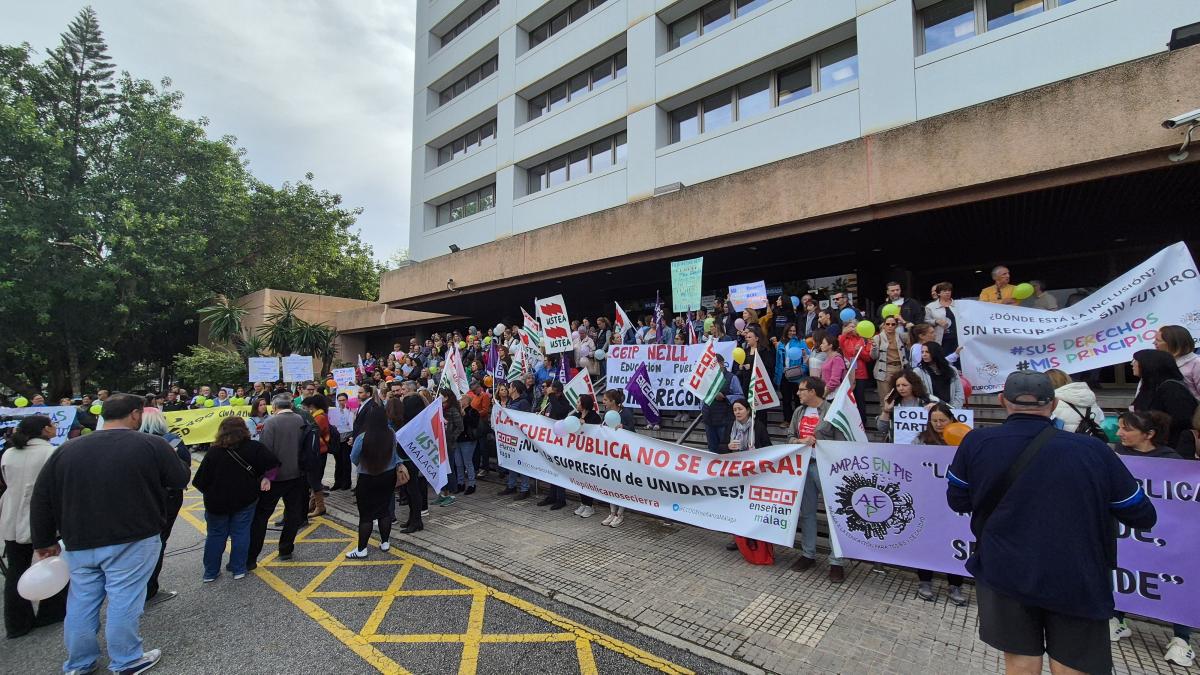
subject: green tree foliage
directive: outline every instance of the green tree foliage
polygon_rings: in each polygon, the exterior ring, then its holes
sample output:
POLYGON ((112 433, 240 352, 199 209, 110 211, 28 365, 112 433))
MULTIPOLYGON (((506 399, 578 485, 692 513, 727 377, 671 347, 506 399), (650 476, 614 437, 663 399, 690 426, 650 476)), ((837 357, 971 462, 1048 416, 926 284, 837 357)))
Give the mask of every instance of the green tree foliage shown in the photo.
POLYGON ((207 385, 214 387, 244 382, 246 378, 246 362, 235 352, 192 345, 187 354, 179 354, 174 361, 175 373, 181 383, 192 388, 207 385))
POLYGON ((116 75, 94 10, 83 9, 44 62, 36 63, 31 46, 0 46, 0 237, 5 249, 0 256, 0 384, 27 394, 47 385, 50 396, 82 392, 85 386, 127 387, 142 385, 144 374, 166 367, 198 337, 197 311, 220 296, 237 297, 262 287, 367 299, 375 298, 380 268, 352 229, 359 210, 344 208, 338 195, 314 187, 312 176, 276 187, 257 180, 247 169, 243 151, 232 137, 209 139, 205 120, 187 120, 178 115, 183 95, 165 78, 159 86, 126 73, 116 75))

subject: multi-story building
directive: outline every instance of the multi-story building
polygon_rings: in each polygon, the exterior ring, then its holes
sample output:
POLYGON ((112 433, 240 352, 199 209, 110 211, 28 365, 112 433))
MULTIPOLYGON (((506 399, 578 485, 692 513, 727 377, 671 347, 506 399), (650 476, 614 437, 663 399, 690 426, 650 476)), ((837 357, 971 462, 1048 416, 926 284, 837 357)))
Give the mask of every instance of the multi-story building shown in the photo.
MULTIPOLYGON (((900 279, 911 296, 924 300, 933 281, 952 280, 960 297, 979 293, 993 264, 1008 263, 1016 280, 1042 278, 1052 289, 1097 286, 1168 242, 1196 238, 1200 196, 1200 150, 1180 153, 1188 125, 1166 130, 1162 122, 1200 106, 1199 2, 1190 0, 418 0, 410 248, 416 264, 383 275, 380 301, 388 306, 476 318, 483 324, 516 318, 534 296, 564 292, 572 313, 612 313, 610 299, 638 301, 669 290, 669 260, 704 255, 704 290, 719 294, 726 284, 761 280, 795 290, 809 280, 834 274, 856 279, 865 299, 882 297, 884 280, 900 279)), ((375 340, 407 329, 355 323, 347 328, 375 340)))

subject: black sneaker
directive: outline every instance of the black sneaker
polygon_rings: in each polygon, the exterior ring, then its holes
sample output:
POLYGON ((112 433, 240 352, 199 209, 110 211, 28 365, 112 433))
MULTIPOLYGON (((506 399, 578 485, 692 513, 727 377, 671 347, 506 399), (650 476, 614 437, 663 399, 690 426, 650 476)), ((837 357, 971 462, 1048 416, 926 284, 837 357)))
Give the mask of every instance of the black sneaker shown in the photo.
POLYGON ((161 650, 153 649, 144 652, 141 660, 131 668, 124 669, 120 671, 120 675, 136 675, 146 672, 158 663, 161 658, 161 650))
POLYGON ((464 495, 470 495, 475 493, 476 491, 476 486, 472 485, 472 486, 467 487, 464 492, 464 495))
POLYGON ((563 508, 567 505, 564 501, 563 503, 557 503, 553 504, 550 508, 550 510, 558 510, 563 508))
POLYGON ((525 492, 520 492, 514 497, 514 501, 519 501, 527 499, 531 494, 527 491, 523 491, 525 492))
POLYGON ((280 553, 277 558, 278 560, 283 561, 291 561, 293 558, 293 553, 280 553))
POLYGON ((554 503, 554 499, 551 497, 547 497, 537 502, 536 506, 546 506, 550 505, 554 503))

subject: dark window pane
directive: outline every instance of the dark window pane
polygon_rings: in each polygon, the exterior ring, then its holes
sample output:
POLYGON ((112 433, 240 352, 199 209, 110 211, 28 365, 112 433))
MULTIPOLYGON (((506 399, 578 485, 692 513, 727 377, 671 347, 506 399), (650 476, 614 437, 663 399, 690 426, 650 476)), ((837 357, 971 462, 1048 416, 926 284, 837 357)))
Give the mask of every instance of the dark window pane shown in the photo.
POLYGON ((974 0, 949 0, 932 6, 922 11, 922 17, 924 29, 924 51, 928 53, 976 35, 974 4, 974 0))
POLYGON ((480 74, 478 70, 476 70, 469 73, 466 79, 468 88, 475 86, 480 80, 480 74))
POLYGON ((565 28, 568 24, 568 14, 565 12, 553 18, 550 22, 550 34, 552 35, 556 34, 565 28))
POLYGON ((1039 14, 1045 10, 1044 0, 987 0, 986 5, 987 27, 989 31, 1016 21, 1039 14))
POLYGON ((549 24, 543 24, 530 31, 529 35, 530 49, 549 37, 549 24))
POLYGON ((453 156, 458 157, 464 155, 466 151, 466 145, 464 139, 460 138, 461 139, 456 139, 453 143, 453 156))
POLYGON ((738 110, 737 115, 739 120, 755 116, 763 113, 770 109, 770 74, 757 77, 738 86, 738 110))
POLYGON ((619 78, 625 75, 627 64, 627 56, 625 51, 620 51, 615 57, 616 78, 619 78))
POLYGON ((442 91, 439 96, 439 106, 447 104, 452 98, 452 93, 450 89, 442 91))
POLYGON ((613 60, 607 59, 592 68, 591 76, 593 89, 598 87, 613 79, 613 60))
POLYGON ((482 211, 493 208, 495 203, 495 186, 493 185, 481 189, 479 201, 480 203, 479 210, 482 211))
POLYGON ((778 105, 784 105, 792 101, 811 95, 812 91, 811 65, 807 61, 799 65, 782 71, 778 75, 778 105))
POLYGON ((697 104, 690 104, 672 113, 673 139, 676 142, 686 140, 699 135, 699 120, 697 114, 697 104))
POLYGON ((470 193, 465 198, 465 202, 463 212, 465 217, 475 214, 478 209, 478 200, 477 202, 478 195, 475 193, 470 193))
POLYGON ((478 130, 467 133, 467 138, 466 143, 469 148, 475 148, 479 146, 480 142, 480 135, 478 130))
POLYGON ((437 213, 437 217, 436 224, 439 226, 449 223, 450 207, 446 204, 438 206, 437 213))
POLYGON ((591 0, 591 9, 594 10, 605 2, 605 0, 591 0))
POLYGON ((481 79, 489 76, 496 71, 497 65, 497 59, 494 57, 484 63, 481 68, 481 79))
POLYGON ((570 7, 570 15, 569 20, 573 22, 577 21, 589 12, 589 7, 588 0, 580 0, 570 7))
POLYGON ((613 163, 612 138, 593 143, 591 149, 592 156, 591 163, 593 172, 601 171, 610 167, 613 163))
POLYGON ((568 180, 572 180, 589 174, 588 161, 588 152, 587 147, 579 150, 573 151, 568 155, 568 180))
POLYGON ((820 55, 820 89, 825 90, 858 80, 858 61, 856 40, 849 40, 823 51, 820 55))
POLYGON ((620 132, 615 138, 615 160, 617 164, 624 162, 626 155, 626 142, 627 136, 626 132, 620 132))
POLYGON ((567 180, 567 164, 565 156, 550 161, 547 166, 548 175, 547 178, 547 186, 554 186, 562 183, 567 180))
POLYGON ((739 17, 754 11, 766 4, 770 0, 737 0, 737 16, 739 17))
POLYGON ((570 99, 578 98, 589 91, 589 81, 588 74, 586 71, 571 78, 568 83, 569 95, 570 99))
POLYGON ((494 139, 495 135, 495 122, 490 122, 481 128, 481 144, 489 140, 494 139))
POLYGON ((727 90, 706 98, 702 101, 703 115, 703 129, 705 133, 713 131, 727 125, 732 122, 732 99, 731 92, 727 90))
POLYGON ((562 84, 554 87, 549 91, 548 111, 559 109, 566 103, 567 97, 567 84, 562 84))
POLYGON ((702 34, 710 32, 731 21, 732 17, 730 13, 731 8, 728 0, 719 0, 708 5, 701 10, 701 16, 702 34))
POLYGON ((671 24, 670 29, 671 48, 673 49, 686 44, 694 40, 699 36, 698 21, 698 16, 694 14, 685 17, 671 24))
POLYGON ((539 191, 545 187, 544 183, 546 175, 546 169, 545 164, 532 168, 528 171, 527 182, 527 193, 531 194, 539 191))
POLYGON ((454 84, 453 95, 456 97, 464 93, 467 87, 466 80, 459 80, 454 84))

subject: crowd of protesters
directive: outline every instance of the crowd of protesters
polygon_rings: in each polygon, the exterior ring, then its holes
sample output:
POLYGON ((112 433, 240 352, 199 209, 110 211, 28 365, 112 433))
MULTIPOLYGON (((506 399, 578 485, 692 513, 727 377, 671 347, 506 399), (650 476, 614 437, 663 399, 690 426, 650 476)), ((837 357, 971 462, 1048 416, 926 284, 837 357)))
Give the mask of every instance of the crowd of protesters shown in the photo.
MULTIPOLYGON (((190 449, 204 456, 190 482, 203 494, 207 531, 201 580, 216 582, 228 546, 226 570, 237 581, 258 565, 272 514, 281 500, 284 505, 277 555, 281 561, 294 557, 296 534, 307 520, 325 514, 328 492, 353 489, 359 518, 357 545, 346 557, 366 558, 374 531, 386 552, 398 508, 408 509, 400 533, 422 531, 431 503, 444 508, 477 492, 480 478, 496 472, 503 483, 499 495, 528 500, 535 487, 530 477, 498 466, 491 419, 494 406, 590 424, 602 423, 637 432, 636 419, 618 388, 568 401, 563 385, 581 369, 600 379, 607 350, 619 344, 690 344, 712 339, 737 343, 721 392, 700 410, 710 452, 751 451, 773 443, 765 418, 754 414, 745 398, 756 362, 761 360, 782 398, 782 436, 799 445, 843 437, 822 418, 836 389, 848 378, 864 422, 869 392, 879 401, 873 425, 878 439, 889 440, 895 408, 921 405, 929 410, 927 428, 916 437, 919 444, 946 444, 941 431, 954 420, 953 409, 969 406, 970 385, 959 372, 954 290, 948 282, 935 285, 926 304, 905 295, 901 284, 891 281, 871 318, 846 292, 775 297, 766 309, 736 311, 720 297, 710 309, 668 319, 660 309, 620 328, 604 317, 572 321, 572 350, 513 370, 513 356, 524 340, 521 326, 500 326, 485 332, 472 327, 396 342, 387 354, 363 353, 355 364, 355 381, 338 383, 330 372, 321 380, 290 387, 284 383, 215 383, 137 396, 102 391, 59 402, 77 407, 69 442, 58 453, 50 443, 57 433, 51 418, 33 413, 6 431, 0 525, 8 567, 4 622, 10 638, 67 618, 68 666, 85 673, 97 655, 94 634, 84 635, 106 592, 110 604, 108 645, 114 663, 138 673, 158 660, 157 650, 142 651, 136 623, 146 600, 156 594, 163 556, 193 463, 189 448, 172 432, 163 413, 237 405, 250 406, 249 415, 223 418, 213 441, 190 449), (138 573, 119 589, 94 588, 73 580, 70 590, 34 608, 16 594, 15 581, 37 558, 54 553, 60 536, 69 550, 95 550, 95 557, 72 556, 72 570, 104 569, 113 554, 137 555, 138 573), (397 446, 394 433, 436 400, 441 404, 452 471, 445 489, 431 496, 428 481, 397 446), (133 506, 98 505, 88 514, 60 500, 67 489, 91 496, 95 486, 63 482, 61 465, 79 461, 85 445, 113 460, 106 468, 145 501, 133 506), (470 386, 460 397, 445 381, 446 357, 456 349, 470 386), (128 450, 142 445, 160 452, 152 465, 128 450), (329 456, 334 461, 333 483, 323 484, 329 456)), ((1127 411, 1108 421, 1086 379, 1050 370, 1055 406, 1048 416, 1060 430, 1109 439, 1118 454, 1195 459, 1200 366, 1190 332, 1180 326, 1160 328, 1155 349, 1136 352, 1131 366, 1139 385, 1127 411)), ((801 506, 798 572, 816 565, 818 472, 809 471, 801 506)), ((980 300, 1016 304, 1006 268, 998 268, 980 300)), ((1177 625, 1167 658, 1190 665, 1189 628, 1177 625)), ((556 511, 567 506, 566 489, 551 484, 538 505, 556 511)), ((957 605, 968 603, 961 576, 948 575, 948 598, 957 605)), ((934 600, 932 572, 919 570, 918 597, 934 600)), ((602 525, 619 528, 627 516, 623 507, 610 504, 602 525)), ((1057 309, 1055 298, 1035 282, 1034 307, 1057 309)), ((1112 642, 1131 633, 1121 614, 1109 623, 1112 642)), ((587 519, 596 513, 595 500, 583 495, 574 515, 587 519)), ((844 580, 843 561, 829 557, 829 580, 844 580)), ((44 395, 23 398, 27 408, 46 406, 44 395)))

